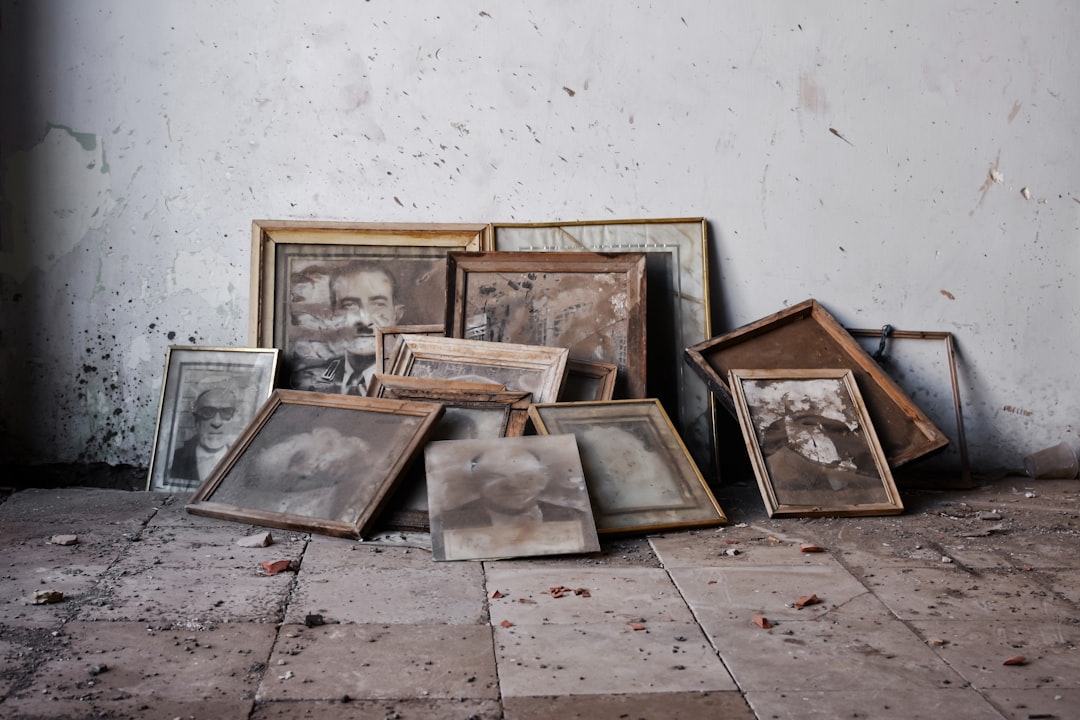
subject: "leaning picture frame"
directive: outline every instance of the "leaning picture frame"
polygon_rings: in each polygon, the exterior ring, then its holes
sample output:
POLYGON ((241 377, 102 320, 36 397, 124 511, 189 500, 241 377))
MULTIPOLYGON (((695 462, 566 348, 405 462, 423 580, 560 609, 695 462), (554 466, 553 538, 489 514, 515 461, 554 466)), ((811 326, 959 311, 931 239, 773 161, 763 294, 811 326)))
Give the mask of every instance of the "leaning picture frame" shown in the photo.
POLYGON ((577 441, 598 531, 602 534, 645 532, 720 525, 728 520, 658 399, 535 404, 529 408, 529 417, 540 435, 573 434, 577 441))
POLYGON ((556 402, 566 374, 568 350, 564 348, 417 335, 403 335, 394 366, 389 374, 470 382, 488 382, 503 385, 506 389, 531 392, 534 402, 556 402))
POLYGON ((275 385, 280 355, 277 349, 170 346, 167 351, 159 401, 159 408, 147 479, 147 490, 192 493, 209 474, 269 396, 275 385))
POLYGON ((809 299, 754 322, 686 349, 686 360, 733 416, 737 416, 732 390, 728 386, 728 374, 731 369, 778 370, 805 368, 809 358, 816 367, 845 368, 853 371, 890 466, 894 469, 908 462, 936 451, 948 444, 948 438, 883 370, 831 314, 817 300, 809 299))
POLYGON ((568 360, 565 380, 559 396, 559 402, 592 401, 610 400, 613 398, 618 367, 615 363, 583 361, 579 360, 568 360))
POLYGON ((738 418, 763 500, 770 517, 860 516, 898 514, 904 509, 883 450, 851 369, 810 369, 754 370, 733 369, 728 373, 738 418))
MULTIPOLYGON (((525 432, 532 395, 525 391, 507 391, 501 385, 453 382, 435 379, 387 375, 376 375, 375 391, 378 397, 438 403, 444 407, 444 412, 433 429, 427 441, 485 439, 522 436, 525 432)), ((412 465, 379 520, 379 527, 384 529, 426 532, 430 530, 426 481, 423 465, 418 462, 412 465)))
POLYGON ((879 330, 860 328, 847 330, 885 371, 919 406, 946 435, 950 441, 947 447, 894 471, 894 479, 901 487, 974 488, 963 416, 954 337, 949 331, 921 331, 899 330, 887 324, 879 330), (949 379, 949 394, 943 391, 945 386, 941 376, 946 374, 949 379))
POLYGON ((409 325, 378 327, 374 328, 375 342, 376 346, 375 369, 376 374, 386 373, 388 369, 392 368, 400 342, 400 336, 404 334, 430 335, 441 336, 445 334, 443 325, 440 323, 424 325, 409 325))
POLYGON ((259 525, 350 538, 363 538, 368 534, 401 476, 420 453, 427 438, 444 409, 437 404, 278 389, 274 391, 233 447, 193 496, 185 509, 193 514, 259 525))
POLYGON ((615 397, 644 397, 646 392, 645 359, 645 257, 644 253, 512 252, 451 252, 447 259, 447 300, 446 335, 457 338, 568 348, 570 359, 613 363, 618 366, 615 397))
POLYGON ((708 225, 704 217, 632 219, 534 223, 494 223, 488 227, 488 245, 492 251, 537 252, 565 251, 618 252, 642 252, 646 254, 647 295, 646 330, 647 339, 646 356, 648 396, 660 399, 702 472, 710 478, 717 473, 716 404, 704 381, 683 362, 683 350, 712 336, 710 305, 708 225))
POLYGON ((252 224, 252 261, 249 334, 252 345, 282 350, 281 387, 320 392, 364 395, 366 380, 374 373, 376 356, 374 328, 394 325, 443 323, 446 303, 445 264, 448 252, 485 249, 484 224, 404 224, 309 221, 254 220, 252 224))

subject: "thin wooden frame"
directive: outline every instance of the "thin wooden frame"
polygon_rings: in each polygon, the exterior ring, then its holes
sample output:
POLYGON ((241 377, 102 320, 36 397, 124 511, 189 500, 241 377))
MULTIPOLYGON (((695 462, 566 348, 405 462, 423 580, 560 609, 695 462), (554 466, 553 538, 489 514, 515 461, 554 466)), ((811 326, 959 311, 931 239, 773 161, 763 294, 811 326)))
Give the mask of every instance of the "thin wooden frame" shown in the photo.
POLYGON ((790 369, 769 371, 734 369, 728 373, 738 418, 762 496, 770 517, 854 516, 899 514, 904 507, 891 475, 888 464, 852 371, 845 369, 790 369))
POLYGON ((441 324, 446 313, 445 256, 452 251, 485 249, 484 224, 400 224, 311 221, 255 220, 252 225, 252 263, 250 331, 252 345, 282 349, 281 385, 287 388, 364 395, 366 379, 375 371, 374 327, 407 324, 441 324))
POLYGON ((895 468, 944 447, 949 440, 820 303, 810 299, 777 313, 686 349, 686 360, 708 385, 724 406, 735 416, 735 404, 727 380, 728 372, 733 369, 780 370, 805 368, 808 363, 818 367, 850 369, 854 373, 891 467, 895 468))
POLYGON ((364 538, 385 505, 397 481, 416 458, 444 408, 438 404, 283 390, 275 391, 211 476, 201 485, 186 508, 194 514, 280 528, 353 538, 364 538))
POLYGON ((399 325, 374 328, 376 349, 375 374, 385 374, 393 365, 400 343, 400 336, 406 334, 445 336, 445 329, 442 323, 437 324, 417 325, 399 325))
POLYGON ((447 335, 458 338, 568 348, 572 359, 615 363, 618 367, 615 393, 617 397, 645 397, 646 388, 645 365, 645 255, 641 253, 605 254, 600 253, 452 252, 447 257, 447 335))
POLYGON ((613 399, 618 366, 613 363, 592 362, 577 360, 568 360, 566 376, 559 398, 559 402, 598 401, 604 401, 613 399))
POLYGON ((683 350, 712 336, 709 278, 708 228, 704 217, 661 219, 632 219, 554 223, 497 223, 488 227, 488 246, 493 251, 545 251, 646 252, 647 298, 646 360, 648 396, 660 399, 702 472, 709 477, 715 476, 717 468, 715 422, 716 404, 704 381, 683 363, 683 350))
POLYGON ((474 440, 450 440, 429 443, 424 450, 430 502, 432 554, 434 560, 474 560, 594 552, 600 548, 576 442, 572 435, 553 435, 474 440))
POLYGON ((491 382, 503 385, 509 390, 519 390, 531 392, 535 402, 554 402, 558 397, 566 371, 568 350, 564 348, 534 346, 518 344, 415 335, 402 335, 400 349, 391 374, 472 382, 491 382))
POLYGON ((529 408, 529 416, 540 435, 573 433, 577 440, 598 532, 604 534, 660 531, 668 529, 715 526, 726 522, 726 517, 658 399, 544 404, 535 404, 529 408))
POLYGON ((273 390, 279 366, 280 352, 275 349, 170 346, 167 351, 161 389, 158 414, 147 480, 147 491, 193 492, 205 478, 251 420, 273 390))
MULTIPOLYGON (((879 340, 878 351, 882 352, 881 358, 871 353, 872 357, 889 372, 891 354, 884 352, 893 341, 918 340, 941 341, 944 346, 944 354, 950 380, 956 445, 960 468, 959 484, 955 487, 970 488, 974 485, 971 473, 957 369, 955 345, 952 333, 944 331, 903 331, 887 326, 880 330, 866 329, 847 329, 852 337, 865 339, 874 338, 879 340)), ((894 474, 894 479, 906 487, 909 484, 919 484, 924 476, 919 473, 919 466, 925 466, 926 462, 918 462, 904 470, 910 469, 911 473, 903 472, 894 474)), ((897 378, 895 373, 889 373, 902 387, 903 380, 897 378)), ((932 485, 941 486, 942 482, 934 481, 932 485)), ((943 453, 939 452, 934 454, 935 460, 943 453)), ((941 415, 933 415, 941 423, 941 415)))
MULTIPOLYGON (((532 395, 524 391, 508 391, 496 384, 458 383, 435 379, 385 375, 376 375, 378 397, 438 403, 444 407, 444 412, 429 436, 428 441, 477 439, 482 438, 517 437, 524 434, 532 395)), ((379 527, 384 529, 426 532, 430 530, 426 481, 423 464, 418 462, 412 465, 379 521, 379 527)))

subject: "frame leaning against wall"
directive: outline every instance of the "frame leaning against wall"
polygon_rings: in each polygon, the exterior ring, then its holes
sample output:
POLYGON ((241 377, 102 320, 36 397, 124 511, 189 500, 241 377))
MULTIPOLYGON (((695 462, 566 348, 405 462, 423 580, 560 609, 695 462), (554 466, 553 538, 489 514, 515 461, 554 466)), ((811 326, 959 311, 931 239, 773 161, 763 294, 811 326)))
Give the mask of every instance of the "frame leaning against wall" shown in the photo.
MULTIPOLYGON (((329 392, 345 392, 340 377, 345 352, 344 343, 362 336, 331 304, 330 279, 335 271, 357 262, 366 262, 389 274, 393 288, 393 320, 382 325, 443 323, 446 300, 445 271, 446 255, 453 251, 476 251, 485 249, 485 224, 403 224, 308 221, 254 220, 252 226, 252 260, 249 341, 257 347, 276 347, 282 350, 282 387, 329 392)), ((375 359, 374 332, 370 334, 370 352, 372 373, 375 359)))
POLYGON ((759 370, 803 369, 811 357, 815 366, 850 369, 854 374, 891 467, 895 468, 945 447, 949 440, 825 308, 814 299, 810 299, 686 349, 686 361, 705 381, 733 416, 737 415, 727 376, 731 369, 759 370))
POLYGON ((170 346, 167 351, 159 404, 159 409, 146 490, 193 492, 209 473, 200 473, 197 446, 203 433, 213 436, 215 446, 221 441, 230 445, 251 420, 273 391, 279 365, 279 350, 270 349, 170 346), (212 404, 198 408, 199 397, 212 398, 212 404), (228 407, 221 404, 230 398, 228 407), (213 413, 203 419, 200 414, 213 413))
MULTIPOLYGON (((848 332, 856 339, 865 340, 877 339, 878 343, 876 350, 868 350, 873 358, 888 371, 893 360, 895 347, 892 341, 920 340, 941 342, 944 347, 944 359, 950 379, 954 424, 955 442, 960 468, 959 487, 966 488, 973 487, 957 369, 955 343, 952 333, 945 331, 911 331, 897 330, 886 324, 881 330, 848 328, 848 332)), ((903 472, 895 474, 896 480, 902 484, 914 480, 903 472)), ((906 384, 895 370, 889 373, 902 387, 906 384)), ((912 474, 916 473, 923 462, 913 463, 912 474)), ((945 425, 938 416, 933 416, 941 425, 945 425)), ((941 487, 942 482, 935 482, 935 486, 941 487)), ((913 392, 908 388, 908 393, 915 397, 913 392)), ((936 459, 938 454, 931 456, 936 459)))
POLYGON ((674 422, 698 466, 707 477, 714 477, 718 467, 715 434, 715 403, 704 382, 686 367, 682 358, 684 349, 712 336, 709 300, 707 224, 703 218, 689 218, 567 222, 563 223, 493 223, 488 230, 489 248, 499 251, 553 251, 646 252, 647 297, 646 330, 647 342, 646 355, 648 395, 659 398, 674 422))
POLYGON ((618 367, 615 392, 618 397, 644 398, 646 390, 645 325, 645 255, 640 253, 512 252, 452 252, 447 258, 447 304, 446 335, 459 338, 567 348, 572 359, 615 363, 618 367))
POLYGON ((854 516, 899 514, 904 508, 874 427, 851 370, 835 369, 732 370, 728 374, 738 418, 763 499, 770 517, 854 516))
POLYGON ((405 470, 415 460, 444 408, 438 404, 277 389, 188 503, 187 510, 194 514, 267 526, 351 538, 365 538, 405 470))

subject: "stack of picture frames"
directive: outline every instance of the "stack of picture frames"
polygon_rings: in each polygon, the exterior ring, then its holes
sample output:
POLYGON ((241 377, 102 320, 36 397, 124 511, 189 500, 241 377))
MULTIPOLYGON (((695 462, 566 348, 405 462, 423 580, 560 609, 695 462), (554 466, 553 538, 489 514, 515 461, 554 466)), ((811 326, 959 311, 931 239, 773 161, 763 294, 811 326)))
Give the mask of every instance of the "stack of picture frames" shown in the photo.
MULTIPOLYGON (((818 301, 810 299, 763 319, 686 349, 687 361, 738 419, 762 496, 770 516, 827 516, 895 514, 904 510, 891 470, 939 452, 950 442, 946 436, 840 323, 818 301)), ((955 394, 960 443, 964 447, 958 398, 955 394)), ((956 383, 949 345, 949 359, 955 393, 956 383)), ((964 476, 968 472, 964 450, 964 476)))
POLYGON ((253 223, 250 340, 251 350, 173 348, 174 355, 203 355, 200 374, 248 387, 234 410, 221 395, 203 397, 192 371, 167 362, 149 489, 194 492, 187 507, 193 514, 360 539, 391 532, 425 536, 437 561, 596 552, 599 535, 713 526, 727 521, 706 480, 717 473, 713 399, 704 380, 686 369, 681 352, 710 336, 705 221, 692 219, 513 225, 410 225, 260 220, 253 223), (174 454, 180 445, 195 447, 197 472, 181 482, 174 454), (273 352, 257 379, 232 358, 257 358, 273 352), (216 423, 216 442, 204 442, 203 428, 216 423))

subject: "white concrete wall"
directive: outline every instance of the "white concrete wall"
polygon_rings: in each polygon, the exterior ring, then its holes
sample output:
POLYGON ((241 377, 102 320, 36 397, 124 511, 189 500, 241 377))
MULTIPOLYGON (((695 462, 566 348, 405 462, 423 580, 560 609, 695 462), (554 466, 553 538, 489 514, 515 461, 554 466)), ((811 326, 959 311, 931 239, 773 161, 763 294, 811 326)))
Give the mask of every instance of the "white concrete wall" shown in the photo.
POLYGON ((555 1, 288 1, 0 0, 3 56, 2 139, 2 400, 5 429, 23 460, 148 463, 165 350, 169 344, 240 345, 247 343, 250 224, 255 217, 417 222, 508 222, 704 216, 710 220, 716 334, 814 296, 848 326, 952 331, 959 343, 966 419, 975 467, 1018 466, 1021 455, 1077 434, 1080 410, 1075 357, 1080 353, 1080 168, 1075 145, 1080 119, 1080 8, 1068 0, 867 2, 555 1))

